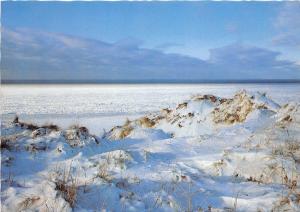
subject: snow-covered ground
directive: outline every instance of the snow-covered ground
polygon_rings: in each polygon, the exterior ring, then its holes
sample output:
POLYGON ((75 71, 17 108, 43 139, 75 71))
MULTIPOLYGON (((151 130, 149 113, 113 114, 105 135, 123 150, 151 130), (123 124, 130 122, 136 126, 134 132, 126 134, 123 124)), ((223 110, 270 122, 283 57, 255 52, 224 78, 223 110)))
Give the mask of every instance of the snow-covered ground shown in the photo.
POLYGON ((158 111, 162 108, 168 107, 172 107, 196 94, 212 94, 224 97, 230 97, 240 90, 255 91, 265 92, 269 95, 276 101, 282 104, 286 102, 295 101, 300 102, 300 84, 227 84, 175 85, 146 84, 144 85, 17 85, 2 85, 1 90, 3 98, 1 105, 2 118, 6 119, 18 114, 23 120, 35 122, 39 124, 48 123, 52 122, 63 127, 67 127, 73 124, 81 124, 88 127, 90 131, 97 135, 103 133, 103 129, 109 130, 113 125, 122 124, 127 118, 134 118, 152 112, 158 111))
POLYGON ((261 211, 300 211, 300 129, 299 94, 300 86, 296 84, 252 85, 137 85, 35 86, 2 86, 1 167, 1 203, 2 211, 98 211, 102 210, 111 211, 261 211), (17 113, 20 119, 12 120, 17 113), (78 126, 68 126, 74 124, 78 126))

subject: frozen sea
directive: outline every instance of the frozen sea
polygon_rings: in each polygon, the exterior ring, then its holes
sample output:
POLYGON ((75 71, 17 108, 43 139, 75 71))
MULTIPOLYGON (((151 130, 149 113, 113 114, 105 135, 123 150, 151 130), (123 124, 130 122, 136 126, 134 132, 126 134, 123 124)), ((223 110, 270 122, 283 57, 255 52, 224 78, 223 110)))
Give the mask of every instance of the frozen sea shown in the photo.
POLYGON ((103 131, 103 129, 107 130, 111 127, 117 124, 122 124, 127 118, 131 119, 146 113, 154 112, 166 107, 172 107, 196 94, 212 94, 224 97, 229 97, 241 90, 265 92, 274 100, 281 104, 292 101, 300 102, 300 84, 142 84, 130 85, 126 84, 82 85, 1 85, 1 97, 2 95, 1 108, 2 120, 6 120, 11 119, 16 113, 24 120, 34 122, 38 124, 47 123, 53 123, 58 124, 62 127, 67 127, 73 124, 79 124, 87 126, 91 132, 100 135, 103 131))

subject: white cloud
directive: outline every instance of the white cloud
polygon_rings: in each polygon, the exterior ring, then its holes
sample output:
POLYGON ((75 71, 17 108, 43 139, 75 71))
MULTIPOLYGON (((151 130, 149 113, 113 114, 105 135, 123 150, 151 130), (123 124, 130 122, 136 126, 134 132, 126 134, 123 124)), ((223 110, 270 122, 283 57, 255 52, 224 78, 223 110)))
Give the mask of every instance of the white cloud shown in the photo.
POLYGON ((291 2, 285 3, 283 7, 281 9, 277 18, 276 19, 274 24, 277 31, 277 35, 273 38, 273 42, 275 45, 279 45, 294 48, 299 48, 300 50, 300 2, 294 1, 296 2, 291 2))
POLYGON ((19 80, 116 80, 211 80, 234 79, 300 79, 300 67, 295 63, 290 61, 277 59, 280 53, 261 48, 239 44, 235 44, 211 50, 210 60, 203 60, 178 54, 168 54, 158 50, 142 48, 142 41, 130 38, 114 43, 107 43, 95 40, 86 39, 64 35, 44 32, 39 32, 28 30, 14 30, 4 29, 2 36, 2 61, 1 65, 2 73, 2 79, 19 80))

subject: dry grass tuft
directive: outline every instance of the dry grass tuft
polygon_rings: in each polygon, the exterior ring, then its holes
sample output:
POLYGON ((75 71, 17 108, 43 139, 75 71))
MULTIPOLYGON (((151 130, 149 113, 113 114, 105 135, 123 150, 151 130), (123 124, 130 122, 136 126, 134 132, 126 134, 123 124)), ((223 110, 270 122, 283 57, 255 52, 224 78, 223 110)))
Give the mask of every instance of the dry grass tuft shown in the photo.
POLYGON ((290 115, 288 115, 286 116, 281 120, 288 122, 291 122, 292 120, 291 116, 290 115))
POLYGON ((2 150, 6 150, 10 151, 17 148, 17 147, 16 143, 15 143, 18 137, 17 135, 12 135, 8 136, 1 136, 0 142, 1 146, 1 152, 2 150))
POLYGON ((41 137, 39 136, 44 136, 50 133, 55 131, 56 132, 60 130, 58 126, 54 125, 45 125, 35 130, 31 133, 31 137, 34 138, 41 137))
POLYGON ((19 123, 19 117, 17 116, 15 116, 14 120, 11 122, 15 124, 19 123))
POLYGON ((97 177, 104 180, 105 181, 109 183, 111 183, 113 179, 113 177, 109 174, 108 169, 108 164, 106 163, 101 163, 103 164, 99 164, 98 172, 96 176, 97 177))
POLYGON ((155 121, 152 120, 147 117, 143 117, 137 120, 138 124, 142 126, 143 127, 150 128, 154 126, 156 124, 155 121))
POLYGON ((109 136, 107 137, 114 140, 123 139, 126 137, 132 132, 133 128, 133 127, 129 125, 126 125, 122 126, 117 126, 112 128, 108 133, 109 136))
POLYGON ((133 129, 131 126, 126 126, 122 128, 121 132, 119 137, 122 139, 126 137, 130 134, 133 129))
POLYGON ((42 125, 41 128, 43 128, 47 129, 51 131, 59 131, 60 129, 61 128, 54 124, 45 124, 47 125, 42 125))
POLYGON ((237 122, 241 122, 245 121, 245 120, 248 115, 248 114, 252 112, 254 103, 251 101, 251 97, 250 97, 243 91, 244 92, 237 93, 234 97, 233 99, 229 99, 225 101, 216 108, 214 109, 212 113, 214 122, 219 123, 232 124, 237 122))
POLYGON ((251 176, 245 180, 249 181, 247 182, 255 182, 259 184, 264 183, 261 181, 263 180, 257 179, 254 177, 251 176))
POLYGON ((268 109, 268 107, 264 104, 260 104, 259 106, 258 104, 256 108, 259 109, 268 109))
POLYGON ((26 146, 26 148, 25 149, 30 152, 33 153, 41 151, 46 151, 47 149, 48 148, 46 143, 42 142, 36 144, 34 143, 29 144, 31 145, 26 146))
POLYGON ((188 117, 192 118, 193 116, 194 118, 194 113, 190 112, 188 113, 188 117))
POLYGON ((209 100, 214 103, 217 102, 218 98, 216 96, 212 95, 198 95, 200 96, 195 96, 193 99, 193 100, 198 101, 205 100, 209 100))
POLYGON ((67 182, 63 180, 58 180, 60 181, 55 182, 56 187, 54 188, 59 191, 63 198, 69 203, 72 208, 75 206, 77 195, 77 188, 78 190, 76 183, 73 181, 69 186, 67 182))
POLYGON ((18 204, 20 212, 21 211, 26 210, 28 209, 40 200, 40 197, 38 196, 31 196, 33 197, 28 197, 24 199, 21 203, 18 204))
POLYGON ((213 166, 216 170, 219 175, 221 174, 222 170, 223 167, 227 165, 226 164, 224 160, 225 159, 222 159, 213 163, 213 166))
POLYGON ((37 129, 40 127, 36 125, 31 123, 21 122, 20 123, 19 118, 20 117, 16 116, 13 121, 12 123, 15 125, 20 127, 24 129, 28 129, 32 131, 37 129))
POLYGON ((296 157, 300 157, 300 143, 296 140, 286 140, 284 144, 275 146, 272 150, 272 155, 277 156, 277 155, 285 157, 290 157, 294 159, 296 162, 299 158, 296 157))
POLYGON ((31 123, 27 123, 23 122, 24 123, 20 123, 22 128, 24 128, 28 129, 32 131, 35 130, 39 128, 37 125, 31 123))
POLYGON ((67 172, 66 169, 60 170, 58 170, 54 173, 57 175, 54 181, 55 185, 55 190, 57 190, 64 200, 69 203, 70 207, 73 208, 75 206, 77 198, 78 184, 75 178, 72 176, 71 171, 71 164, 67 172))
POLYGON ((96 136, 90 134, 88 128, 87 128, 83 126, 74 125, 69 128, 69 129, 64 131, 63 135, 64 137, 70 145, 72 147, 80 146, 82 144, 82 140, 91 139, 95 141, 95 143, 99 144, 99 141, 96 136))
POLYGON ((163 115, 167 115, 171 113, 173 111, 171 109, 165 108, 161 110, 161 112, 163 115))
POLYGON ((189 103, 186 102, 178 104, 177 109, 176 107, 177 111, 179 109, 186 108, 188 104, 189 103))
POLYGON ((286 115, 280 119, 277 124, 277 126, 279 126, 280 128, 284 128, 283 129, 287 127, 287 125, 289 125, 293 120, 291 116, 292 115, 286 115))
POLYGON ((5 150, 11 150, 12 148, 12 142, 9 138, 1 137, 1 141, 0 139, 1 145, 1 150, 7 149, 5 150))
POLYGON ((16 126, 20 127, 23 129, 27 129, 33 131, 31 136, 34 138, 41 136, 43 136, 53 131, 58 131, 61 129, 56 125, 52 124, 48 124, 40 126, 36 125, 31 123, 23 122, 20 121, 18 116, 16 116, 13 121, 12 123, 16 126))

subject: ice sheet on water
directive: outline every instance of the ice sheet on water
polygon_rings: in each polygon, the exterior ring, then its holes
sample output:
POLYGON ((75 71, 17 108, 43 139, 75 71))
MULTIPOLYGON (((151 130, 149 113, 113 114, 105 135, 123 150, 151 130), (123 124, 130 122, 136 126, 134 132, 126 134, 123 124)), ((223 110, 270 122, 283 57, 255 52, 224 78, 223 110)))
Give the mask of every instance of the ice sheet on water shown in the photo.
POLYGON ((300 88, 300 84, 227 84, 204 84, 200 85, 8 85, 2 86, 3 100, 2 114, 6 114, 10 113, 29 114, 101 114, 140 113, 155 111, 168 106, 175 106, 177 103, 189 98, 191 95, 200 94, 212 94, 225 97, 231 96, 239 90, 244 89, 248 91, 256 91, 265 92, 273 98, 277 102, 286 102, 300 98, 299 92, 300 88))

